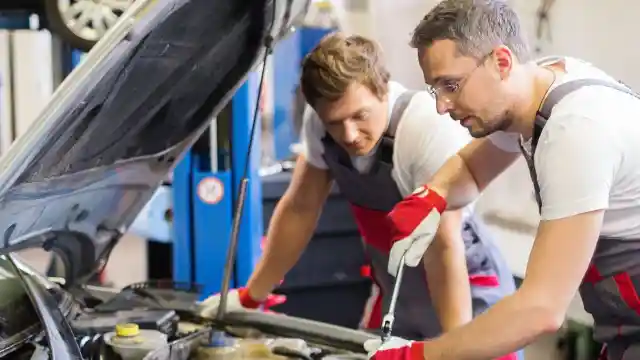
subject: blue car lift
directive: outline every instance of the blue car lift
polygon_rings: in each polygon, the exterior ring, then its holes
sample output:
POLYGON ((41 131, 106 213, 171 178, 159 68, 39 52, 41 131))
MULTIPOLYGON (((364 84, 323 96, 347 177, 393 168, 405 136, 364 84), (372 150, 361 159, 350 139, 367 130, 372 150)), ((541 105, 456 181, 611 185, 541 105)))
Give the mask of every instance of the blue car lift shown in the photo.
MULTIPOLYGON (((235 204, 244 167, 260 79, 260 71, 253 71, 231 100, 231 166, 227 169, 212 169, 210 158, 205 154, 198 154, 192 151, 174 169, 172 184, 173 220, 173 276, 175 281, 195 282, 202 285, 203 296, 220 291, 235 204)), ((298 84, 300 62, 302 58, 328 30, 324 29, 302 28, 277 43, 272 56, 274 87, 273 100, 274 104, 273 134, 276 160, 285 160, 291 156, 290 145, 298 140, 292 125, 292 108, 295 90, 298 84)), ((257 127, 249 162, 249 186, 240 227, 235 268, 230 287, 238 287, 246 284, 261 255, 261 243, 264 233, 261 183, 259 173, 261 158, 261 132, 257 127)), ((225 155, 211 151, 216 156, 224 160, 225 155)))
MULTIPOLYGON (((227 248, 229 243, 234 204, 245 164, 259 81, 259 73, 251 72, 243 85, 238 89, 231 102, 231 168, 212 169, 210 156, 189 152, 174 170, 172 183, 173 201, 173 272, 174 280, 182 282, 194 282, 202 285, 203 295, 219 291, 223 274, 227 248)), ((234 276, 230 286, 246 282, 260 255, 259 242, 263 232, 261 206, 261 191, 258 173, 260 158, 260 132, 256 131, 249 164, 249 186, 238 239, 238 253, 234 276)), ((216 154, 218 149, 212 149, 212 153, 220 158, 225 158, 225 154, 216 154)))

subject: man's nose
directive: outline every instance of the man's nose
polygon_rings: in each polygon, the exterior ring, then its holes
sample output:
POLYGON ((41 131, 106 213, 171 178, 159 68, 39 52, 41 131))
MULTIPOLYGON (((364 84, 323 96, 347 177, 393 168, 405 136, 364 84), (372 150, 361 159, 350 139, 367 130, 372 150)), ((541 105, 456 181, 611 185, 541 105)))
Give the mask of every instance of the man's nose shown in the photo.
POLYGON ((437 95, 436 98, 436 105, 437 111, 440 115, 444 115, 450 112, 453 108, 452 103, 449 99, 441 95, 437 95))
POLYGON ((357 140, 359 132, 358 128, 357 127, 354 122, 350 121, 345 121, 344 124, 344 142, 347 143, 351 143, 357 140))

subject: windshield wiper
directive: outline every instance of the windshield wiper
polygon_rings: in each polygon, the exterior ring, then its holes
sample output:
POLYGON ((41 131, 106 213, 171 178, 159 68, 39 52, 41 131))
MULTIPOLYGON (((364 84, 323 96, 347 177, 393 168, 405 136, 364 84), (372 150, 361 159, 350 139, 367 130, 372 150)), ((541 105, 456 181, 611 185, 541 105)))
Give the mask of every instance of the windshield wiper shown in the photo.
POLYGON ((12 255, 6 255, 9 261, 25 285, 27 292, 42 323, 48 340, 53 360, 61 359, 70 360, 76 359, 81 360, 82 356, 78 345, 76 342, 71 328, 65 317, 60 310, 53 296, 37 284, 30 276, 26 276, 19 268, 16 264, 12 255))

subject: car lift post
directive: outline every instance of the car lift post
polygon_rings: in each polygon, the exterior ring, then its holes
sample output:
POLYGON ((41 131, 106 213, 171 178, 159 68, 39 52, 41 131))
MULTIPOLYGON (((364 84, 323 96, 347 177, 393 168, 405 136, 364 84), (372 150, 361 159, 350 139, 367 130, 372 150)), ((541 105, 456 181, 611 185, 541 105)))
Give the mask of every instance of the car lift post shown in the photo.
MULTIPOLYGON (((257 68, 249 74, 245 82, 237 91, 231 100, 230 165, 225 169, 225 155, 219 153, 225 145, 210 141, 210 154, 203 155, 192 149, 175 168, 172 179, 173 225, 173 276, 175 281, 201 283, 203 296, 219 291, 231 228, 234 202, 237 197, 244 166, 258 90, 261 69, 257 68)), ((276 150, 276 160, 283 160, 292 156, 290 146, 298 137, 293 129, 292 110, 299 74, 300 59, 330 30, 302 27, 277 43, 272 56, 273 84, 267 84, 267 88, 272 87, 274 106, 273 139, 276 150)), ((264 234, 262 206, 262 186, 259 173, 261 161, 261 127, 257 127, 250 157, 249 186, 240 228, 235 270, 230 287, 244 286, 261 256, 261 240, 264 234)), ((210 135, 225 131, 218 126, 216 131, 211 131, 210 135)), ((216 124, 223 125, 219 118, 216 124)))
MULTIPOLYGON (((192 149, 175 168, 172 180, 173 224, 173 276, 175 281, 184 282, 193 282, 202 285, 202 295, 205 296, 220 290, 227 248, 230 236, 232 217, 232 212, 243 170, 255 105, 259 80, 259 71, 252 71, 231 100, 231 125, 229 140, 231 145, 230 166, 226 168, 224 159, 229 157, 220 153, 222 146, 216 146, 216 141, 211 141, 210 154, 202 154, 192 149)), ((238 258, 231 286, 246 282, 260 255, 259 240, 263 234, 260 178, 258 173, 260 162, 260 131, 256 131, 250 162, 250 183, 239 235, 238 258)), ((210 135, 216 136, 221 130, 216 126, 217 131, 210 131, 210 135)))

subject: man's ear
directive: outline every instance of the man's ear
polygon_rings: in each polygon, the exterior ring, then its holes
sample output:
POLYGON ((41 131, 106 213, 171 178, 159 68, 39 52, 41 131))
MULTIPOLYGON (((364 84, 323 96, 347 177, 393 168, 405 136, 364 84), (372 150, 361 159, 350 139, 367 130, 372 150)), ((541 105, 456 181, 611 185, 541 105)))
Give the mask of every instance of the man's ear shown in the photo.
POLYGON ((509 77, 512 68, 515 60, 513 52, 506 46, 497 46, 493 51, 493 57, 494 63, 499 74, 501 79, 504 80, 509 77))

